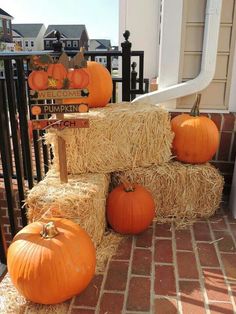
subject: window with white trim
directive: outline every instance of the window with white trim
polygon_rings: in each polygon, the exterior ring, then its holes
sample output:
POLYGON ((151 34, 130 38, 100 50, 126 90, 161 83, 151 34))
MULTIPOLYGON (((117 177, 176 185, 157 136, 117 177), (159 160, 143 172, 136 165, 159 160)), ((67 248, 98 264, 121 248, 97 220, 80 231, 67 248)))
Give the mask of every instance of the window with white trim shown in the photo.
POLYGON ((73 47, 78 47, 78 41, 73 41, 73 47))

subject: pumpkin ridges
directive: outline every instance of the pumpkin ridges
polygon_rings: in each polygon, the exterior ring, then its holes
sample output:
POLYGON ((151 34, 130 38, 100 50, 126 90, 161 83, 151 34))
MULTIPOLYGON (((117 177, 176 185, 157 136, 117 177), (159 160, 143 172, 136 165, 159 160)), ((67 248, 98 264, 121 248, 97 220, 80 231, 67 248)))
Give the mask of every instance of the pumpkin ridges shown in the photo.
POLYGON ((38 237, 36 231, 41 231, 39 227, 36 223, 27 226, 15 237, 8 251, 8 257, 9 273, 17 289, 17 277, 21 275, 21 293, 27 296, 28 299, 34 302, 48 304, 55 304, 66 300, 83 290, 88 284, 92 278, 95 270, 95 249, 89 236, 81 228, 70 221, 69 223, 64 219, 56 220, 60 234, 54 238, 50 239, 45 239, 38 237), (27 242, 27 235, 31 230, 34 230, 34 234, 28 238, 30 242, 29 246, 29 250, 25 255, 23 248, 21 252, 18 251, 18 244, 27 242), (19 274, 20 270, 20 264, 25 266, 21 270, 22 274, 19 274), (33 274, 37 277, 33 280, 33 274), (18 260, 18 265, 15 264, 18 260), (67 281, 70 277, 70 282, 67 281))
POLYGON ((219 143, 218 139, 212 136, 212 132, 217 132, 218 130, 214 123, 208 120, 206 117, 203 116, 198 118, 193 118, 185 120, 177 126, 176 131, 174 126, 173 130, 175 134, 174 141, 173 139, 174 154, 176 153, 179 160, 186 162, 193 163, 203 163, 207 160, 211 159, 213 156, 219 143), (185 154, 185 150, 189 153, 187 157, 185 154), (189 147, 189 143, 191 143, 191 147, 189 147), (204 147, 203 143, 205 143, 205 147, 204 147), (188 124, 190 125, 188 128, 188 124))
POLYGON ((145 230, 151 222, 154 217, 154 202, 150 192, 149 192, 144 188, 140 185, 134 184, 134 191, 128 192, 124 191, 124 185, 122 184, 117 187, 109 194, 107 204, 107 217, 108 221, 114 230, 121 233, 126 234, 134 234, 139 233, 145 230))
MULTIPOLYGON (((193 163, 203 163, 209 161, 213 157, 217 150, 219 143, 219 133, 218 129, 213 121, 207 117, 203 116, 198 116, 197 110, 192 110, 190 114, 181 114, 175 117, 171 121, 171 128, 175 135, 173 141, 172 146, 172 150, 177 159, 184 162, 193 163), (191 114, 195 114, 196 112, 196 116, 192 116, 191 114)), ((200 97, 197 97, 196 101, 193 108, 197 109, 196 107, 200 101, 200 97)))

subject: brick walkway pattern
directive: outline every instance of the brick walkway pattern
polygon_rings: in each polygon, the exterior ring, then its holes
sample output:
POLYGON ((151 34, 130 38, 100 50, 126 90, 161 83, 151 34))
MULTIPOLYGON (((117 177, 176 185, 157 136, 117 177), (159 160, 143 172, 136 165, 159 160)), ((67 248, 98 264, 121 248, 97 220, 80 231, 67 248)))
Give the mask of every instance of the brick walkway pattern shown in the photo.
POLYGON ((236 220, 232 220, 226 215, 220 215, 207 220, 201 220, 184 230, 176 230, 171 225, 155 223, 143 234, 125 239, 119 247, 116 253, 108 262, 103 274, 96 275, 88 287, 81 295, 74 297, 70 302, 69 314, 110 314, 148 313, 169 314, 179 313, 190 314, 213 314, 220 313, 229 314, 236 313, 236 220))

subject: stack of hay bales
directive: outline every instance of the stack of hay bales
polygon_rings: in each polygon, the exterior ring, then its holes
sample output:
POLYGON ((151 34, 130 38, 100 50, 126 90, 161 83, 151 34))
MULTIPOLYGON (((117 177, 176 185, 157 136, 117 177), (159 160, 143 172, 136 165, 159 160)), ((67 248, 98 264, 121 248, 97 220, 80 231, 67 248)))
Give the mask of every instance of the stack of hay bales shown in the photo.
MULTIPOLYGON (((53 216, 67 218, 79 223, 89 234, 97 247, 102 246, 103 236, 106 229, 106 199, 109 191, 110 177, 111 172, 133 169, 139 166, 146 167, 156 164, 162 164, 168 162, 171 156, 171 144, 173 137, 170 127, 168 112, 162 108, 145 104, 132 105, 127 103, 111 104, 103 108, 91 109, 89 113, 79 114, 78 117, 89 118, 90 127, 86 129, 76 129, 68 128, 60 131, 50 128, 46 137, 48 143, 52 145, 55 157, 53 167, 42 181, 29 191, 26 202, 28 213, 29 222, 38 220, 53 216), (66 140, 67 167, 69 182, 61 185, 59 177, 57 144, 59 135, 66 140)), ((66 118, 77 118, 76 114, 66 116, 66 118)))
MULTIPOLYGON (((34 221, 47 214, 66 217, 79 222, 92 237, 96 245, 101 244, 106 224, 106 198, 109 191, 108 186, 115 187, 123 177, 141 184, 151 191, 156 203, 156 216, 158 221, 165 222, 174 220, 177 226, 181 227, 186 223, 190 223, 197 217, 207 217, 213 214, 219 205, 223 186, 223 179, 216 169, 208 164, 202 165, 187 165, 172 161, 171 150, 173 135, 170 124, 170 115, 163 107, 140 103, 132 104, 127 103, 111 104, 103 108, 92 108, 90 112, 78 115, 78 117, 88 118, 91 126, 86 129, 73 129, 68 128, 60 131, 53 129, 49 130, 45 140, 53 146, 55 159, 52 169, 43 181, 31 190, 27 199, 29 221, 34 221), (58 166, 57 139, 60 135, 66 142, 67 165, 69 176, 69 183, 61 185, 59 181, 58 166)), ((75 118, 77 114, 66 115, 66 118, 75 118)))

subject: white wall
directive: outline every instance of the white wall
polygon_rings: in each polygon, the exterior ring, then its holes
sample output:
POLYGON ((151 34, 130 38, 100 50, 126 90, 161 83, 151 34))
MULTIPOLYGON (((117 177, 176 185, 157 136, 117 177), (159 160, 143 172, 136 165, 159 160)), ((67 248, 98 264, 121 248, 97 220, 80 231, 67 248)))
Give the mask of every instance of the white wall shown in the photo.
POLYGON ((233 60, 232 73, 232 74, 230 90, 229 97, 229 111, 232 112, 236 113, 236 90, 235 86, 236 76, 236 41, 235 44, 233 60))
POLYGON ((160 25, 159 27, 160 15, 160 0, 120 0, 119 15, 119 46, 124 40, 123 34, 126 29, 130 31, 131 34, 129 40, 132 44, 132 50, 144 50, 144 73, 145 77, 150 79, 158 77, 158 69, 159 47, 159 33, 160 25))

